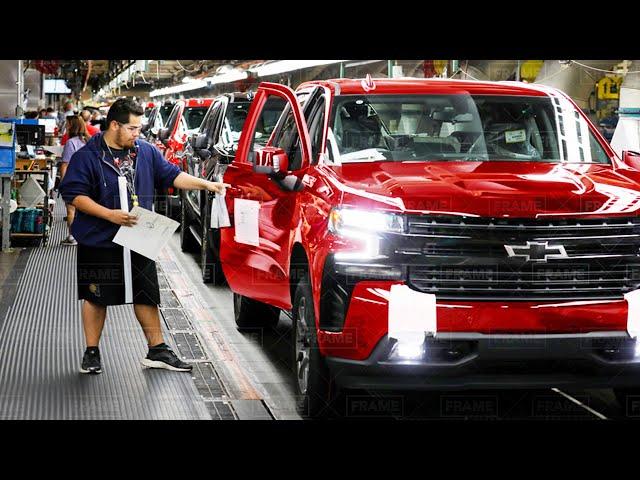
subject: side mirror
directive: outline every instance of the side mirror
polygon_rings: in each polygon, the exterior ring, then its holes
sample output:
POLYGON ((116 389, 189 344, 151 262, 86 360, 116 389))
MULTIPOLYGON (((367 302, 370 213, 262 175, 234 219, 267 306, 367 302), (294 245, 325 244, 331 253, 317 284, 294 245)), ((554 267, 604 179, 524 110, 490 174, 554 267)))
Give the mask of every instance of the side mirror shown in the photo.
POLYGON ((199 157, 203 160, 207 160, 208 159, 212 156, 212 152, 210 150, 202 148, 203 149, 197 149, 196 152, 199 157))
POLYGON ((636 152, 626 150, 622 152, 622 159, 624 164, 634 169, 635 170, 640 171, 640 152, 636 152))
POLYGON ((193 146, 195 150, 203 149, 207 148, 208 144, 208 139, 206 135, 207 134, 197 134, 192 137, 193 141, 193 146))
POLYGON ((167 139, 167 138, 169 134, 169 129, 167 128, 161 128, 158 132, 158 137, 164 144, 164 140, 167 139))
POLYGON ((255 153, 254 172, 271 175, 278 173, 284 175, 289 171, 289 163, 287 154, 285 153, 283 149, 276 147, 264 147, 257 150, 255 153))

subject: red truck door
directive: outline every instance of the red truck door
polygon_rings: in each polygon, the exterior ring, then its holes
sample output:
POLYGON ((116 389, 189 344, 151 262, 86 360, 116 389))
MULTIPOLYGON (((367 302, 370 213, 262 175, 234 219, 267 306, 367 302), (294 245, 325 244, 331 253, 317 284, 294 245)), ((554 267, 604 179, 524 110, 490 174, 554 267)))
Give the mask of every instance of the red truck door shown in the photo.
POLYGON ((233 292, 285 309, 290 309, 289 274, 289 255, 299 221, 298 193, 302 187, 301 179, 310 163, 311 155, 309 135, 300 104, 291 88, 278 84, 262 83, 250 108, 243 130, 234 162, 225 170, 224 181, 235 187, 227 192, 226 202, 230 215, 231 227, 222 229, 220 257, 227 280, 233 292), (257 234, 248 240, 244 234, 244 226, 255 222, 257 215, 257 234), (235 231, 237 222, 241 231, 235 231))
POLYGON ((184 102, 180 101, 175 105, 167 122, 167 125, 163 132, 163 136, 160 140, 164 147, 165 147, 163 151, 165 158, 172 163, 177 164, 174 158, 175 153, 178 146, 178 136, 181 135, 183 119, 183 113, 185 106, 184 102))

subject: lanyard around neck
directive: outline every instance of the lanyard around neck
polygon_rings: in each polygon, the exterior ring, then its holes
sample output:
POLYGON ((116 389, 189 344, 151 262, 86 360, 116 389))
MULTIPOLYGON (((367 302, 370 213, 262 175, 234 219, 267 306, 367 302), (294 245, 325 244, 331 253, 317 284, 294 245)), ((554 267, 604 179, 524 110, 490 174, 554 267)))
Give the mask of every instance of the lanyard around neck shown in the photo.
POLYGON ((129 153, 124 157, 128 159, 128 165, 125 171, 120 167, 121 159, 116 159, 116 158, 108 144, 107 144, 105 140, 105 144, 112 158, 114 165, 117 166, 120 175, 125 177, 127 185, 127 188, 131 196, 134 207, 139 206, 138 197, 135 191, 135 181, 136 169, 131 158, 129 153))

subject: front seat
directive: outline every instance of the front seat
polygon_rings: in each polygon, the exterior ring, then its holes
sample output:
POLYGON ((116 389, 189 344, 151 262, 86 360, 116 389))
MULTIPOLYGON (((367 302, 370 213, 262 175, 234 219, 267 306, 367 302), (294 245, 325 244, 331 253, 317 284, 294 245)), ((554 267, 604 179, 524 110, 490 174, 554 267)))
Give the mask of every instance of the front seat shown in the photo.
POLYGON ((487 148, 489 154, 497 157, 530 159, 531 160, 541 160, 541 154, 531 143, 532 132, 528 130, 525 123, 517 122, 510 122, 508 123, 494 123, 488 124, 485 128, 485 136, 487 148))
POLYGON ((365 103, 359 104, 353 102, 344 105, 344 109, 341 113, 342 129, 342 147, 345 152, 363 150, 380 146, 380 142, 382 135, 382 126, 377 116, 368 116, 368 107, 365 103))

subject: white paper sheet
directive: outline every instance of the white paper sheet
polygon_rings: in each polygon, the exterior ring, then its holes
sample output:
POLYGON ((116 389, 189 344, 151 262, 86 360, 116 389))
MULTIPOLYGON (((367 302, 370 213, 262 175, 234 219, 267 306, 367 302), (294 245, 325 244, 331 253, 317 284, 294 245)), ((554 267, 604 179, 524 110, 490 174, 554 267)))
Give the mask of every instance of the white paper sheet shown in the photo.
POLYGON ((225 193, 217 193, 213 199, 211 207, 211 218, 210 227, 215 228, 230 227, 230 221, 226 205, 225 198, 225 193))
POLYGON ((640 290, 635 290, 625 294, 624 297, 627 302, 628 306, 627 331, 632 338, 637 338, 640 334, 640 290))
POLYGON ((235 240, 236 242, 255 246, 259 246, 259 214, 260 204, 258 201, 235 198, 234 201, 234 212, 235 240))
POLYGON ((27 179, 23 183, 19 190, 20 200, 20 206, 23 206, 27 208, 32 208, 44 201, 45 192, 33 175, 29 175, 27 179))
POLYGON ((392 285, 390 291, 388 318, 388 336, 395 338, 402 338, 408 335, 419 334, 425 332, 435 334, 437 330, 436 299, 435 294, 427 294, 415 291, 404 285, 392 285))
POLYGON ((113 240, 114 242, 149 258, 152 260, 156 259, 161 249, 167 244, 171 237, 178 227, 179 223, 169 218, 138 206, 131 209, 131 214, 138 216, 137 224, 130 227, 121 226, 113 240))
POLYGON ((43 146, 42 148, 47 151, 52 153, 57 157, 61 157, 63 152, 63 146, 43 146))
MULTIPOLYGON (((125 303, 133 303, 132 282, 131 252, 129 248, 123 248, 123 265, 125 285, 125 303)), ((127 189, 126 179, 123 176, 118 177, 119 195, 121 210, 129 212, 127 189)))

